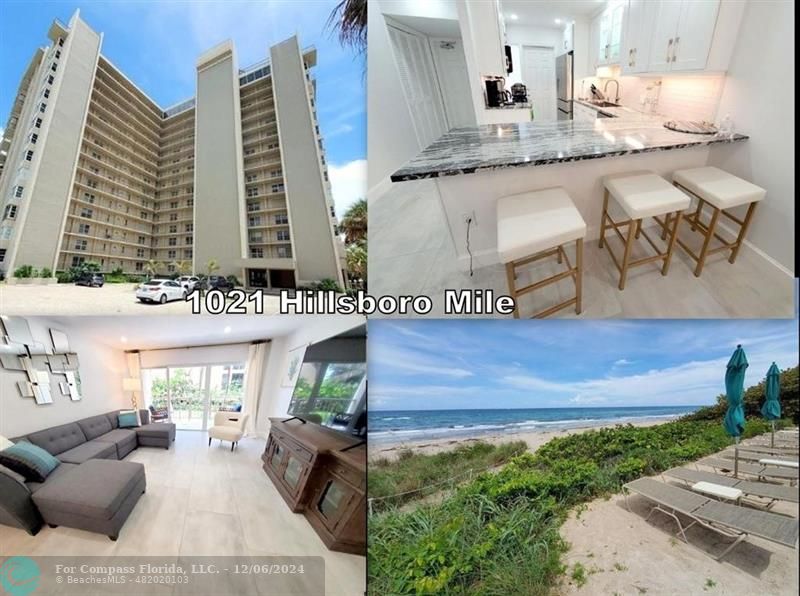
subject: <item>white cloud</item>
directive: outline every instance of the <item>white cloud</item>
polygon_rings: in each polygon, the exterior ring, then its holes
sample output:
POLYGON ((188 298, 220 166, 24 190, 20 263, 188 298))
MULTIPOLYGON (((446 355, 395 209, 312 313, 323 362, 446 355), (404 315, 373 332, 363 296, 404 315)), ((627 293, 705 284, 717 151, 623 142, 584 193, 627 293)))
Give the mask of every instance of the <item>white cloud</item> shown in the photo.
POLYGON ((358 200, 366 196, 367 176, 367 161, 363 159, 358 159, 346 163, 342 165, 330 164, 328 169, 336 213, 339 218, 343 217, 348 208, 358 200))
POLYGON ((454 366, 454 363, 445 358, 395 345, 378 344, 370 349, 370 365, 379 367, 383 370, 393 370, 407 374, 439 376, 453 378, 464 378, 474 376, 473 372, 459 366, 454 366))
POLYGON ((627 365, 632 363, 632 361, 623 358, 614 362, 614 366, 622 366, 627 365))

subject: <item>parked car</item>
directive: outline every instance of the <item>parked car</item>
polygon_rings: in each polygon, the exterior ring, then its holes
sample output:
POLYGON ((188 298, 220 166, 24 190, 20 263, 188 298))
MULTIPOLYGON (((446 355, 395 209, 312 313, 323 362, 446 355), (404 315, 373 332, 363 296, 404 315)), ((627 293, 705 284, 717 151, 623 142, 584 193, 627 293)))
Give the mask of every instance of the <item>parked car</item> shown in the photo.
POLYGON ((182 285, 187 291, 188 294, 195 290, 200 280, 197 276, 180 276, 176 281, 182 285))
POLYGON ((226 293, 234 288, 234 286, 225 276, 210 276, 202 281, 198 287, 201 287, 206 290, 216 289, 226 293))
POLYGON ((102 287, 104 284, 104 275, 101 273, 86 272, 79 275, 74 281, 75 285, 81 285, 91 287, 102 287))
POLYGON ((136 291, 136 297, 142 302, 158 302, 162 304, 172 300, 183 300, 187 295, 187 290, 180 284, 176 281, 164 279, 152 279, 140 285, 139 285, 136 291))

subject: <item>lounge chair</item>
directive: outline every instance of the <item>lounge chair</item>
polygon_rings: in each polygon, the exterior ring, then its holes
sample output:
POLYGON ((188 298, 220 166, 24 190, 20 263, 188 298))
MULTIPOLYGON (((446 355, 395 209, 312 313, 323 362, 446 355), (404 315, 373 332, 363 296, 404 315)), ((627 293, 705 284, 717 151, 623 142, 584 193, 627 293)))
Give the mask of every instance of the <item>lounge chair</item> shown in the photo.
MULTIPOLYGON (((782 460, 798 463, 798 456, 786 454, 773 454, 754 452, 739 449, 738 457, 740 461, 743 460, 747 461, 758 462, 763 459, 772 459, 782 460)), ((727 450, 720 453, 722 457, 733 460, 735 456, 734 450, 727 450)))
MULTIPOLYGON (((798 479, 798 470, 771 466, 770 467, 759 464, 755 464, 739 461, 738 464, 738 472, 756 477, 762 480, 773 479, 788 480, 791 485, 796 484, 798 479)), ((718 470, 733 472, 735 464, 734 460, 717 457, 707 457, 696 462, 696 464, 702 464, 718 470)))
POLYGON ((687 468, 679 467, 664 471, 663 475, 683 481, 689 485, 704 481, 741 490, 745 495, 770 500, 764 507, 769 509, 776 501, 785 501, 795 503, 799 502, 800 491, 795 487, 759 482, 754 482, 687 468))
POLYGON ((684 531, 698 524, 734 540, 715 560, 720 560, 738 544, 751 535, 795 549, 799 531, 798 520, 768 512, 723 503, 678 487, 660 482, 651 478, 641 478, 623 486, 626 491, 638 494, 655 503, 645 521, 657 510, 675 519, 684 541, 689 542, 684 531), (684 527, 677 515, 679 512, 693 521, 684 527))

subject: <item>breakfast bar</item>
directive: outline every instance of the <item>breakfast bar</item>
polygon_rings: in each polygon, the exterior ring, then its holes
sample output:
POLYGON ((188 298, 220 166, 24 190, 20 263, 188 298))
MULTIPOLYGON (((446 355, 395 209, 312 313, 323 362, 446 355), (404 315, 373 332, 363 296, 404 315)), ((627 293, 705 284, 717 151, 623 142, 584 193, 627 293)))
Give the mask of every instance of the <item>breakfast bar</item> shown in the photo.
POLYGON ((591 122, 572 120, 540 123, 534 122, 488 125, 450 130, 391 176, 393 183, 435 178, 440 200, 460 266, 464 269, 500 263, 498 252, 496 204, 500 197, 560 186, 570 195, 587 225, 587 239, 599 238, 603 195, 602 177, 612 174, 647 170, 670 180, 675 170, 707 166, 711 144, 744 142, 748 137, 741 134, 698 134, 678 132, 664 128, 664 119, 630 110, 623 110, 591 122))

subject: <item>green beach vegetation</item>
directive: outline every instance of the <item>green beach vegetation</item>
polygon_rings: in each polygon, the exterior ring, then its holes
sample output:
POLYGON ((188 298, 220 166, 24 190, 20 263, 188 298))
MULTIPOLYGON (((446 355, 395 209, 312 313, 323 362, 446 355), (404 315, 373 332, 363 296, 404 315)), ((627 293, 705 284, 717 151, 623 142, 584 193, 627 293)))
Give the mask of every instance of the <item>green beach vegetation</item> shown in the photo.
MULTIPOLYGON (((573 507, 619 492, 623 484, 642 476, 652 475, 718 451, 734 443, 720 424, 722 414, 713 406, 689 417, 650 427, 619 426, 555 438, 535 452, 513 456, 502 469, 483 473, 459 486, 443 502, 432 504, 421 501, 411 510, 413 495, 403 501, 404 508, 391 507, 371 515, 369 526, 369 594, 401 594, 500 595, 522 593, 537 596, 551 593, 568 574, 586 575, 580 570, 568 570, 561 559, 570 546, 560 537, 560 527, 573 507)), ((444 453, 435 455, 408 455, 370 468, 369 497, 414 485, 409 475, 417 472, 434 481, 458 474, 461 457, 444 453), (428 469, 436 469, 439 476, 431 476, 428 469)), ((786 412, 797 412, 797 368, 784 372, 781 399, 786 412)), ((769 423, 754 415, 748 419, 744 439, 770 431, 769 423)), ((791 421, 784 419, 777 426, 784 427, 791 421)), ((754 396, 757 389, 750 388, 747 395, 754 396)), ((498 451, 516 449, 500 445, 498 451)))

